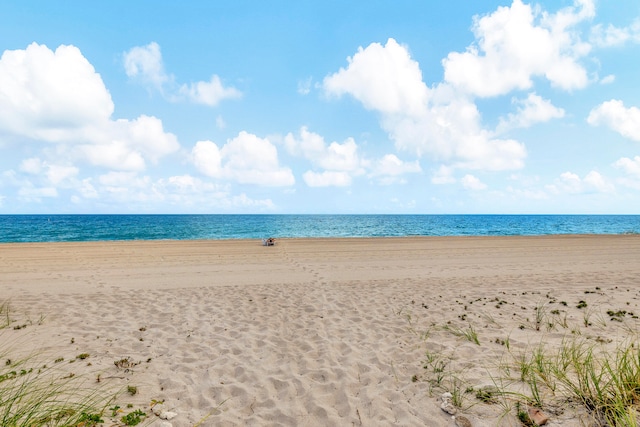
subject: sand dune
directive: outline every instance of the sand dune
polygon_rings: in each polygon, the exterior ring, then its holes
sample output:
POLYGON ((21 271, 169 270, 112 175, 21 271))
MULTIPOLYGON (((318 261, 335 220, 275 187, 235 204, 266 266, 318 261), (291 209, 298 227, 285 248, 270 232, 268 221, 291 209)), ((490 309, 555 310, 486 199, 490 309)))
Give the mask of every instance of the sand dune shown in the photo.
MULTIPOLYGON (((536 237, 434 237, 363 239, 282 239, 273 247, 262 247, 258 241, 147 241, 0 245, 0 299, 11 302, 12 325, 27 325, 21 329, 5 328, 0 334, 13 353, 37 352, 41 358, 73 360, 79 353, 88 353, 90 364, 78 361, 63 368, 115 387, 136 386, 137 394, 120 396, 120 407, 128 403, 148 413, 151 401, 164 401, 161 407, 178 415, 168 421, 149 414, 155 425, 175 426, 358 425, 454 426, 454 420, 440 408, 440 395, 447 390, 462 390, 463 403, 459 412, 475 426, 518 425, 507 399, 497 405, 480 402, 472 391, 495 384, 504 367, 542 342, 551 350, 575 335, 613 346, 638 331, 640 276, 640 238, 636 236, 540 236, 536 237), (612 322, 605 313, 609 309, 632 313, 612 322), (479 345, 464 337, 468 330, 476 331, 479 345), (125 359, 133 365, 125 368, 115 366, 114 362, 125 359), (588 310, 576 306, 584 300, 588 310)), ((588 425, 590 415, 577 404, 545 407, 552 425, 573 426, 588 425)))

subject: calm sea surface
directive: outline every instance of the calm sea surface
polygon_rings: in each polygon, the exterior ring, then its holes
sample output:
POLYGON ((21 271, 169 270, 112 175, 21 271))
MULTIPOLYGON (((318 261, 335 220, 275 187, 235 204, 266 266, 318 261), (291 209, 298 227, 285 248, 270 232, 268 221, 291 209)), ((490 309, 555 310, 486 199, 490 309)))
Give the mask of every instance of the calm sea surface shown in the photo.
POLYGON ((640 215, 50 215, 0 215, 0 242, 36 242, 169 239, 174 240, 213 239, 257 239, 267 237, 285 238, 306 237, 370 237, 395 236, 498 235, 594 234, 640 234, 640 215))

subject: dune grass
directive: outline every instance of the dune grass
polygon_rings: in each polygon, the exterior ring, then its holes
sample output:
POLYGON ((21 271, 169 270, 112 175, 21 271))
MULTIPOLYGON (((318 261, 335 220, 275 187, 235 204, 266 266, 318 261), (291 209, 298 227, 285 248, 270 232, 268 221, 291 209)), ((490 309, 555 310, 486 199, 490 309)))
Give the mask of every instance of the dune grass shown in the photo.
MULTIPOLYGON (((103 386, 99 387, 82 377, 63 370, 54 362, 50 368, 42 362, 43 358, 37 356, 21 357, 12 357, 11 349, 0 347, 0 426, 7 427, 92 427, 104 422, 102 417, 107 407, 115 398, 117 393, 109 392, 103 386)), ((7 329, 13 322, 10 316, 10 304, 3 301, 0 305, 0 329, 7 329)), ((10 342, 14 339, 0 336, 0 342, 10 342)), ((1 334, 11 334, 12 331, 5 331, 1 334)))
MULTIPOLYGON (((500 419, 508 414, 526 426, 521 416, 522 408, 538 408, 550 414, 558 414, 558 408, 573 408, 577 417, 587 416, 592 426, 607 427, 638 427, 640 422, 640 341, 634 315, 624 310, 608 309, 609 323, 600 313, 598 304, 592 307, 584 303, 573 308, 562 302, 556 308, 540 301, 533 308, 533 328, 529 328, 525 338, 520 331, 519 343, 535 339, 538 344, 512 346, 510 340, 492 339, 477 350, 494 355, 495 365, 485 366, 487 377, 469 381, 461 368, 478 370, 469 360, 458 359, 453 348, 442 354, 428 351, 423 362, 423 370, 411 380, 429 382, 431 392, 458 392, 459 397, 454 403, 463 410, 478 405, 499 405, 503 414, 500 419), (614 327, 627 338, 615 342, 614 327), (494 344, 501 345, 504 351, 497 350, 494 344), (564 329, 564 338, 557 336, 564 329)), ((468 323, 468 327, 460 327, 450 320, 442 329, 479 345, 483 331, 468 323)), ((501 327, 493 322, 484 322, 491 334, 500 333, 501 327)))
POLYGON ((83 378, 63 372, 55 368, 35 367, 36 363, 34 358, 30 358, 13 361, 4 354, 2 358, 4 362, 0 370, 0 425, 7 427, 27 426, 31 427, 42 426, 54 427, 63 426, 75 426, 90 427, 102 422, 102 415, 115 395, 86 384, 83 378))

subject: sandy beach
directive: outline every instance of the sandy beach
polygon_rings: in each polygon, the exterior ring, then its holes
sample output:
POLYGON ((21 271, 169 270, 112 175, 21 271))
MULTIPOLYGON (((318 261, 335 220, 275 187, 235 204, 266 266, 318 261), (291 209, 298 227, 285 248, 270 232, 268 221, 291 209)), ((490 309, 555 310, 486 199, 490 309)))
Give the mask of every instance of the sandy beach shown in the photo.
MULTIPOLYGON (((50 363, 64 357, 64 370, 86 378, 102 378, 95 387, 136 388, 136 394, 121 393, 117 405, 145 411, 147 422, 160 426, 388 426, 456 426, 466 419, 474 426, 520 425, 515 415, 515 397, 502 395, 495 403, 480 400, 477 391, 500 385, 522 391, 516 362, 543 345, 551 353, 572 338, 611 348, 637 336, 640 288, 640 235, 595 235, 516 237, 426 237, 358 239, 281 239, 271 248, 258 241, 149 241, 0 244, 0 301, 10 302, 10 324, 0 332, 3 347, 11 354, 34 354, 50 363), (461 400, 456 409, 457 421, 441 408, 442 394, 448 391, 461 400), (151 402, 158 402, 171 417, 152 415, 151 402), (129 365, 115 366, 124 359, 129 365), (78 354, 90 355, 77 361, 78 354)), ((542 408, 552 426, 595 425, 592 415, 578 403, 565 401, 557 390, 546 394, 542 408)))

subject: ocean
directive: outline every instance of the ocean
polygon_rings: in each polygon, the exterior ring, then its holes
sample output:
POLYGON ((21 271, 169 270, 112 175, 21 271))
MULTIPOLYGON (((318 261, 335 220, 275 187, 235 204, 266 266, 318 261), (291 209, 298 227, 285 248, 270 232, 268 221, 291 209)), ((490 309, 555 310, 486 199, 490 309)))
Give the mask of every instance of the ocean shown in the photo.
POLYGON ((554 234, 640 234, 640 215, 0 215, 0 242, 52 242, 75 241, 150 240, 237 239, 285 238, 426 236, 547 235, 554 234))

